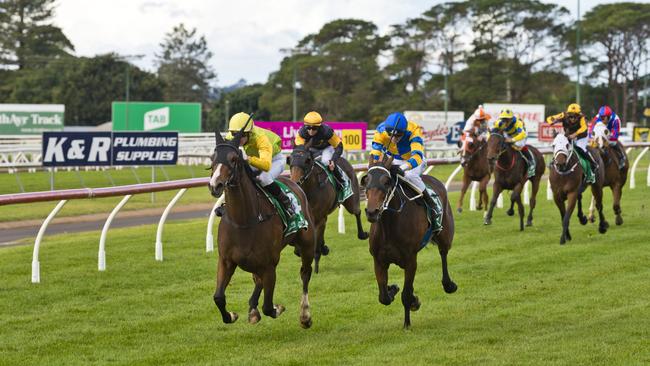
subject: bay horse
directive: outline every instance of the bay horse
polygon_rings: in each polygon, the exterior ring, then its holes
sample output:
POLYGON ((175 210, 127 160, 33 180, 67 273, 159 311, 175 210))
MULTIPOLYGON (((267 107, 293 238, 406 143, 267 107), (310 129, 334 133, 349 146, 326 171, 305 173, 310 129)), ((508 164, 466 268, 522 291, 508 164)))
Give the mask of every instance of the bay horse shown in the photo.
MULTIPOLYGON (((624 154, 624 164, 621 169, 618 162, 619 156, 616 148, 612 147, 609 143, 609 131, 605 125, 601 123, 597 123, 594 127, 593 131, 594 135, 594 142, 600 154, 603 161, 604 177, 603 187, 610 187, 613 197, 613 210, 616 216, 615 225, 622 225, 623 221, 620 203, 622 195, 622 189, 626 183, 629 167, 629 160, 621 143, 617 141, 621 152, 624 154)), ((594 220, 594 210, 590 208, 589 218, 592 223, 594 220)))
POLYGON ((483 140, 478 141, 478 137, 473 130, 470 133, 473 141, 465 143, 465 149, 461 151, 466 163, 463 166, 463 175, 460 196, 457 207, 457 212, 461 213, 463 209, 463 201, 467 190, 471 182, 475 181, 479 182, 479 201, 477 207, 480 210, 488 207, 489 197, 487 191, 487 186, 489 182, 492 171, 487 158, 487 141, 483 140))
MULTIPOLYGON (((413 284, 417 266, 417 255, 422 246, 422 242, 429 225, 426 209, 420 203, 413 199, 418 194, 405 184, 400 184, 391 157, 382 163, 371 164, 367 174, 362 179, 362 184, 366 190, 367 201, 366 218, 371 222, 369 248, 374 260, 374 269, 379 291, 379 303, 386 305, 391 304, 400 288, 395 284, 388 285, 388 269, 391 264, 396 264, 404 270, 405 277, 401 298, 404 309, 404 328, 410 328, 410 312, 420 309, 421 302, 414 294, 413 284)), ((447 254, 451 247, 454 236, 454 220, 444 184, 431 176, 425 175, 422 179, 437 192, 443 206, 442 231, 433 234, 430 240, 437 244, 442 264, 442 284, 445 292, 450 294, 457 290, 457 286, 449 276, 447 265, 447 254)))
MULTIPOLYGON (((304 191, 309 202, 317 237, 317 245, 315 255, 315 272, 319 273, 319 262, 321 255, 327 255, 329 249, 325 243, 324 237, 328 215, 336 209, 339 205, 337 198, 337 191, 333 185, 329 183, 328 174, 315 163, 317 158, 310 148, 311 140, 304 145, 295 146, 290 158, 290 166, 291 180, 299 185, 304 191)), ((368 239, 368 233, 364 231, 361 221, 360 196, 358 180, 353 168, 347 160, 341 157, 336 163, 348 177, 352 186, 353 194, 342 203, 348 212, 355 215, 357 227, 357 237, 361 240, 368 239)))
POLYGON ((239 150, 239 142, 243 136, 240 130, 230 142, 224 141, 219 133, 215 134, 217 144, 212 159, 209 189, 213 197, 219 197, 225 190, 225 199, 228 204, 224 215, 220 221, 218 231, 218 249, 219 255, 217 269, 216 290, 214 296, 214 301, 220 312, 224 323, 233 323, 239 318, 236 313, 227 311, 225 291, 236 268, 252 273, 254 289, 249 301, 248 321, 253 324, 262 320, 257 306, 260 295, 264 289, 263 314, 273 318, 277 317, 286 309, 281 305, 275 305, 273 301, 274 289, 276 282, 276 268, 279 262, 282 249, 289 243, 299 248, 302 264, 300 271, 302 283, 302 296, 300 306, 300 323, 303 328, 309 328, 312 324, 308 294, 308 287, 311 276, 316 238, 313 222, 306 196, 298 186, 287 178, 280 177, 279 180, 286 185, 297 195, 308 226, 284 238, 283 224, 275 208, 255 184, 252 171, 239 150))
POLYGON ((527 148, 532 151, 536 161, 536 166, 535 175, 529 179, 527 176, 527 165, 520 153, 513 148, 510 144, 505 141, 505 137, 501 132, 493 130, 488 138, 487 149, 487 158, 494 171, 493 196, 487 213, 484 220, 485 225, 491 225, 494 207, 499 196, 503 190, 512 190, 510 209, 506 212, 510 216, 514 216, 514 204, 517 204, 520 221, 520 231, 524 231, 524 208, 521 195, 524 186, 527 180, 530 180, 532 185, 532 192, 529 203, 530 207, 529 213, 527 219, 526 226, 532 226, 533 220, 533 211, 536 205, 536 198, 539 188, 541 179, 545 170, 544 160, 542 154, 534 146, 527 145, 527 148))
MULTIPOLYGON (((569 228, 570 219, 577 202, 578 206, 578 217, 582 225, 586 224, 587 220, 582 211, 582 194, 586 187, 584 183, 584 171, 581 165, 578 157, 571 143, 563 133, 560 133, 555 136, 553 143, 554 153, 550 169, 550 183, 553 194, 554 200, 559 210, 562 221, 562 234, 560 238, 560 244, 565 244, 567 240, 572 240, 569 228), (566 208, 564 202, 567 201, 566 208)), ((604 174, 601 168, 597 170, 595 183, 591 184, 593 196, 600 215, 599 232, 605 234, 608 224, 604 218, 602 211, 602 183, 604 179, 604 174)), ((602 161, 595 155, 596 162, 602 167, 602 161)))

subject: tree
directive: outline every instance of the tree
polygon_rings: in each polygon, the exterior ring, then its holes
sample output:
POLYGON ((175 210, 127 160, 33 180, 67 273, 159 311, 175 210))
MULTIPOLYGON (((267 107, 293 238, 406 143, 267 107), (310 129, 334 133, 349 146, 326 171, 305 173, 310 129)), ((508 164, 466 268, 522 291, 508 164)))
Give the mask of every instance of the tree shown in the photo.
POLYGON ((0 5, 0 65, 13 66, 19 69, 30 68, 43 64, 43 60, 49 60, 68 56, 75 48, 59 27, 49 24, 54 14, 54 0, 1 0, 0 5))
POLYGON ((233 114, 243 111, 249 113, 253 113, 255 120, 270 120, 270 115, 269 111, 259 106, 259 101, 264 89, 263 84, 254 84, 239 88, 227 93, 222 94, 220 100, 215 102, 208 115, 206 126, 206 131, 224 131, 227 129, 226 122, 233 114))
POLYGON ((216 75, 209 63, 213 53, 208 50, 206 40, 204 36, 197 37, 196 29, 187 30, 182 23, 166 34, 164 42, 160 44, 161 50, 160 54, 156 54, 158 69, 157 73, 164 85, 163 90, 163 96, 166 101, 175 101, 200 102, 205 105, 209 101, 210 89, 210 84, 216 81, 216 75))

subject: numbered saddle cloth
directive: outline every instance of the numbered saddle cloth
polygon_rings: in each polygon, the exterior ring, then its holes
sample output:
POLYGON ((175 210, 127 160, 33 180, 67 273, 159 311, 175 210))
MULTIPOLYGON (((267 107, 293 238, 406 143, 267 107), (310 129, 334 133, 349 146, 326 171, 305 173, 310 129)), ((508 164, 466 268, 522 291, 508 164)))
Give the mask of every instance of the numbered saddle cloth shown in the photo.
POLYGON ((275 180, 282 190, 290 199, 295 215, 289 220, 286 212, 282 204, 279 202, 270 194, 260 186, 262 191, 270 202, 273 204, 281 219, 284 226, 284 237, 291 235, 299 230, 308 228, 308 223, 306 220, 298 198, 293 191, 286 186, 282 181, 275 180))
POLYGON ((319 160, 316 160, 316 164, 322 169, 326 172, 328 180, 333 186, 337 194, 337 202, 340 203, 344 202, 346 199, 353 195, 353 191, 350 178, 339 166, 335 166, 339 171, 339 175, 343 178, 343 182, 338 182, 341 185, 337 185, 337 181, 337 180, 333 173, 329 170, 327 166, 319 160))

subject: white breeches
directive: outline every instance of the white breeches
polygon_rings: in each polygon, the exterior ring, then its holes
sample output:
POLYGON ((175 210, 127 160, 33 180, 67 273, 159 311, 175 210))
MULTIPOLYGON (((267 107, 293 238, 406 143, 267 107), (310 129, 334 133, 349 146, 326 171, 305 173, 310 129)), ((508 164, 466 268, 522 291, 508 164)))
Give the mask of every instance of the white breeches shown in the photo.
MULTIPOLYGON (((426 163, 423 159, 423 162, 418 166, 409 170, 405 171, 404 178, 410 183, 419 189, 420 193, 425 190, 425 185, 423 181, 421 176, 426 168, 426 163)), ((405 162, 402 160, 394 160, 392 165, 400 165, 405 162)))
POLYGON ((335 148, 330 145, 323 149, 322 152, 320 156, 320 161, 326 164, 328 164, 331 159, 332 161, 332 158, 335 152, 335 148))
MULTIPOLYGON (((258 180, 263 187, 265 187, 272 183, 274 179, 278 177, 284 170, 286 163, 286 159, 284 154, 280 153, 273 157, 270 170, 267 172, 263 172, 258 176, 258 180)), ((253 171, 257 172, 259 169, 251 167, 253 171)))

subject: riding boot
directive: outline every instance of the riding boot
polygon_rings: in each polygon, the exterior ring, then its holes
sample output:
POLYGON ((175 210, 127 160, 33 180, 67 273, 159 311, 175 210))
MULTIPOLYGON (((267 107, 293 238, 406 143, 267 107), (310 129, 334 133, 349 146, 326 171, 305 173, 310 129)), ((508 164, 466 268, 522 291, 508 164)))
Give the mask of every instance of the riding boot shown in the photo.
POLYGON ((616 151, 620 154, 619 161, 618 167, 619 165, 619 170, 621 170, 625 168, 626 160, 626 155, 624 150, 623 149, 622 145, 621 145, 618 143, 617 142, 614 146, 616 151))
POLYGON ((264 187, 266 190, 278 200, 285 210, 287 214, 289 219, 293 217, 295 214, 290 198, 284 193, 278 184, 274 180, 274 182, 264 187))
POLYGON ((345 181, 344 177, 341 175, 344 174, 341 169, 335 165, 335 167, 331 174, 333 174, 335 179, 336 189, 337 191, 341 191, 343 189, 343 185, 345 181))
POLYGON ((423 198, 427 205, 433 210, 435 210, 436 207, 432 197, 431 197, 426 189, 422 192, 422 194, 423 198))

